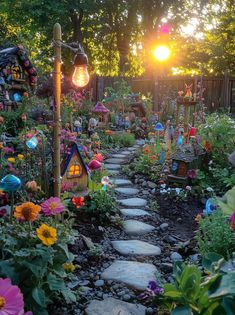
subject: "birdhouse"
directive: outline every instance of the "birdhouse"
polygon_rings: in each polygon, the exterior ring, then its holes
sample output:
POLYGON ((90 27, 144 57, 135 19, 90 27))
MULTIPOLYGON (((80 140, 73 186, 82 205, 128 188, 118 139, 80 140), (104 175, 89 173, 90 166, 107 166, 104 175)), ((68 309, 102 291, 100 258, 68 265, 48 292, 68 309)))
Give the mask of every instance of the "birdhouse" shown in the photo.
POLYGON ((2 110, 9 111, 16 108, 22 101, 22 96, 28 96, 28 91, 30 86, 32 88, 36 86, 37 78, 37 74, 36 70, 33 66, 28 57, 23 47, 20 44, 19 46, 8 48, 0 51, 0 103, 2 110))
POLYGON ((85 163, 79 150, 78 146, 75 142, 70 150, 70 151, 65 159, 62 163, 62 168, 61 172, 62 180, 62 187, 68 187, 70 188, 66 190, 77 191, 86 191, 88 188, 88 174, 87 167, 85 163))

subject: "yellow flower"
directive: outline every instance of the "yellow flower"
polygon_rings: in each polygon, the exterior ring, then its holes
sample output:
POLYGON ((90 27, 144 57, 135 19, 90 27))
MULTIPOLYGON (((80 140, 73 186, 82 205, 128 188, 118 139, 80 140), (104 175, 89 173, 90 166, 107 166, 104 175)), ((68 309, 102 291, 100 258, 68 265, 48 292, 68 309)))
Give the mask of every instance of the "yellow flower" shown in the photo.
POLYGON ((56 242, 57 238, 57 234, 56 229, 45 224, 43 224, 40 226, 41 227, 36 229, 37 237, 41 240, 44 245, 48 246, 52 245, 56 242))
POLYGON ((65 263, 64 262, 63 267, 66 272, 74 272, 76 268, 76 267, 77 266, 72 263, 65 263))
POLYGON ((9 161, 7 162, 14 163, 15 163, 15 158, 13 157, 11 157, 7 159, 9 161))
POLYGON ((4 149, 2 148, 4 147, 2 141, 0 144, 0 149, 4 149))
POLYGON ((20 161, 22 161, 24 159, 24 155, 22 154, 18 154, 17 156, 20 161))
POLYGON ((31 222, 36 220, 38 215, 41 210, 41 207, 38 205, 33 204, 35 203, 30 202, 26 202, 16 207, 14 212, 14 216, 19 219, 29 221, 31 222))

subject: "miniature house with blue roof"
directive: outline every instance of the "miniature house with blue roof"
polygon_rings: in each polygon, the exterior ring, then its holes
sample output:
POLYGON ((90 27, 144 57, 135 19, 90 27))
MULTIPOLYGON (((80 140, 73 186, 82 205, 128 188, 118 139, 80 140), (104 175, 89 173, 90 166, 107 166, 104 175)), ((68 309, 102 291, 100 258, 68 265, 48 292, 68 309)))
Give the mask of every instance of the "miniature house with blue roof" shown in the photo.
POLYGON ((62 180, 62 186, 70 188, 65 190, 74 191, 84 191, 88 189, 88 172, 87 167, 79 150, 78 144, 74 143, 71 148, 65 160, 63 161, 62 166, 61 172, 62 180))

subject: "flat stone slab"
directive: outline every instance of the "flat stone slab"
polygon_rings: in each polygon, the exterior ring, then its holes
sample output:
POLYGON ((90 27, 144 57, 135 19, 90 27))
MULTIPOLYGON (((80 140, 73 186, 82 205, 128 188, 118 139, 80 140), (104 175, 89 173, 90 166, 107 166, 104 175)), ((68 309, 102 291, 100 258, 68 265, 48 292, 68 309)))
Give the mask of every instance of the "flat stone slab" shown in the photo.
POLYGON ((139 193, 139 190, 135 188, 123 187, 121 188, 116 188, 115 191, 122 194, 129 195, 135 195, 139 193))
POLYGON ((115 250, 119 252, 120 254, 125 255, 133 255, 152 256, 156 256, 161 254, 161 249, 157 246, 150 244, 149 243, 137 240, 122 240, 118 241, 113 241, 111 242, 115 250))
POLYGON ((130 180, 124 179, 113 179, 112 178, 111 183, 117 186, 134 185, 133 184, 130 180))
POLYGON ((119 153, 126 156, 131 154, 131 151, 123 151, 119 153))
POLYGON ((138 149, 134 147, 130 147, 128 148, 127 149, 127 150, 133 152, 131 151, 136 151, 138 149))
POLYGON ((122 214, 122 215, 127 216, 132 216, 130 217, 139 216, 151 216, 151 214, 150 213, 146 211, 141 209, 137 209, 133 208, 134 209, 129 208, 131 209, 120 209, 120 210, 122 214))
POLYGON ((105 163, 112 164, 122 164, 126 161, 124 159, 114 158, 108 158, 110 159, 106 159, 105 162, 105 163))
POLYGON ((146 307, 143 306, 139 304, 132 304, 119 300, 109 297, 111 298, 107 298, 102 301, 96 300, 92 300, 88 306, 85 311, 86 315, 145 315, 146 311, 146 307))
POLYGON ((144 234, 152 232, 155 228, 154 226, 144 223, 140 221, 134 220, 126 220, 125 222, 124 220, 123 226, 125 233, 129 234, 130 235, 136 235, 136 236, 140 235, 144 235, 144 234))
POLYGON ((105 164, 105 168, 108 170, 117 170, 121 169, 121 165, 119 164, 105 164))
POLYGON ((147 205, 147 200, 140 198, 130 198, 126 199, 118 200, 122 206, 131 207, 143 207, 147 205))
POLYGON ((105 280, 111 280, 120 282, 124 283, 129 286, 139 290, 145 290, 148 285, 149 281, 156 280, 156 275, 157 269, 154 265, 150 264, 131 261, 123 261, 117 260, 100 275, 105 280))
POLYGON ((122 159, 126 158, 126 155, 122 154, 114 154, 110 157, 114 158, 118 158, 122 159))

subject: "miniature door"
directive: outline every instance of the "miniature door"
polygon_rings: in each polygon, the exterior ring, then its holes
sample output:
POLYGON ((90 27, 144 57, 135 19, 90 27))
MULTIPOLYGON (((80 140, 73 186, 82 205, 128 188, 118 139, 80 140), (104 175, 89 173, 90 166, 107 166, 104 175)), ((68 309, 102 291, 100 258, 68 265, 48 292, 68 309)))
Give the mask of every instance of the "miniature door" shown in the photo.
POLYGON ((185 162, 181 161, 179 163, 178 170, 178 174, 176 175, 180 176, 185 177, 187 176, 187 166, 185 162))

